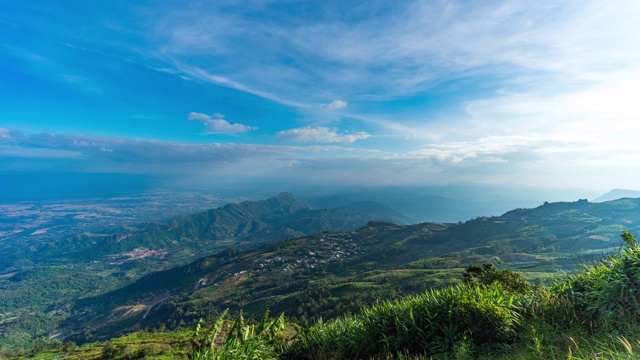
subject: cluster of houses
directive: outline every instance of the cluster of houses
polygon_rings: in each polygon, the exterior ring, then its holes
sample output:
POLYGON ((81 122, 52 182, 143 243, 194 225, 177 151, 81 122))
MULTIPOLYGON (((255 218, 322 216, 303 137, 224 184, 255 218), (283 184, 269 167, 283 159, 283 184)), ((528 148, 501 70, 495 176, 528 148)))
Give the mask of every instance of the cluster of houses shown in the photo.
MULTIPOLYGON (((307 241, 304 251, 296 255, 283 256, 279 255, 267 258, 255 260, 249 272, 261 272, 269 270, 273 270, 274 266, 281 267, 283 271, 289 271, 299 267, 312 269, 320 265, 338 261, 342 261, 350 259, 358 255, 365 253, 365 249, 356 243, 349 232, 338 234, 324 235, 307 241)), ((247 272, 246 270, 233 274, 238 276, 247 272)))

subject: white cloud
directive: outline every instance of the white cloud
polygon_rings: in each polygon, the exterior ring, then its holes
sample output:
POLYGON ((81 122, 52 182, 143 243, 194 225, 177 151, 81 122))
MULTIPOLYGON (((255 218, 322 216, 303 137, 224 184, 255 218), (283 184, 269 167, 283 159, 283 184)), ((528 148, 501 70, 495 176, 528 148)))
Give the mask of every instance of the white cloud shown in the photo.
POLYGON ((230 123, 224 119, 224 115, 219 113, 214 113, 213 118, 209 115, 201 113, 191 112, 188 116, 188 120, 192 121, 196 120, 199 121, 205 125, 207 133, 232 133, 247 132, 258 129, 257 128, 237 123, 233 124, 230 123))
MULTIPOLYGON (((490 99, 471 101, 466 108, 470 118, 463 126, 466 130, 466 136, 477 134, 500 136, 520 136, 524 138, 542 138, 559 145, 553 148, 571 148, 573 144, 581 144, 581 148, 587 153, 613 157, 617 153, 640 154, 636 135, 640 132, 640 104, 633 95, 640 92, 640 69, 636 71, 624 71, 574 89, 548 93, 544 89, 539 91, 532 90, 522 93, 510 93, 490 99)), ((543 146, 540 150, 552 155, 553 150, 543 146)))
POLYGON ((9 140, 12 138, 11 134, 9 130, 5 128, 0 128, 0 140, 9 140))
POLYGON ((173 60, 173 62, 178 69, 184 73, 197 79, 205 81, 251 94, 288 106, 300 108, 311 108, 312 106, 300 101, 294 101, 285 97, 279 96, 267 91, 260 90, 256 87, 252 87, 238 81, 227 77, 213 74, 204 69, 179 63, 179 60, 173 60))
POLYGON ((302 128, 293 129, 285 131, 281 131, 276 134, 276 137, 281 140, 288 140, 302 142, 342 143, 352 143, 358 140, 369 138, 369 134, 365 132, 360 132, 353 134, 338 134, 335 129, 331 129, 326 127, 304 127, 302 128))
POLYGON ((335 100, 330 103, 326 104, 323 105, 323 108, 329 110, 336 110, 344 108, 349 104, 345 101, 341 100, 335 100))

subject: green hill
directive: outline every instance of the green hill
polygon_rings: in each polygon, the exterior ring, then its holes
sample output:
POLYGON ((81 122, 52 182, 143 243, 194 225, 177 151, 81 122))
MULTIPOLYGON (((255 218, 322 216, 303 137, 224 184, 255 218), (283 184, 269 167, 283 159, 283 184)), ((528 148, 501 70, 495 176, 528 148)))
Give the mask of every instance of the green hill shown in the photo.
POLYGON ((11 260, 12 266, 0 269, 0 349, 9 346, 27 347, 38 337, 62 338, 69 332, 64 329, 53 332, 60 323, 76 313, 74 304, 78 299, 97 296, 124 287, 147 274, 183 265, 205 256, 217 253, 231 247, 238 249, 251 249, 273 241, 298 237, 322 231, 351 230, 362 226, 372 219, 381 219, 403 223, 401 215, 380 204, 332 209, 313 209, 287 192, 278 196, 263 200, 229 204, 219 208, 179 218, 143 231, 115 232, 114 228, 104 232, 111 235, 77 234, 74 229, 59 228, 47 244, 40 247, 26 246, 21 251, 30 255, 19 261, 11 260))
POLYGON ((97 297, 87 297, 78 302, 74 310, 75 316, 66 324, 68 331, 79 334, 72 338, 79 342, 91 339, 103 339, 122 331, 130 331, 140 327, 154 327, 161 323, 171 328, 186 324, 228 308, 234 313, 242 309, 248 314, 259 314, 269 309, 303 321, 318 317, 331 318, 350 312, 357 312, 364 305, 454 283, 470 263, 492 262, 521 271, 526 278, 537 283, 547 283, 553 278, 578 271, 581 265, 619 248, 618 234, 625 228, 636 230, 640 224, 640 200, 625 199, 606 203, 590 203, 584 200, 564 203, 548 203, 533 209, 517 209, 497 217, 483 217, 457 224, 427 223, 403 226, 384 222, 371 222, 361 229, 345 232, 322 233, 264 245, 258 249, 242 252, 230 250, 201 259, 192 264, 149 275, 126 287, 97 297))
POLYGON ((498 269, 490 264, 468 267, 458 284, 363 307, 357 314, 342 316, 331 322, 319 320, 313 324, 300 326, 287 325, 283 316, 271 318, 267 312, 261 321, 246 321, 242 314, 230 318, 226 310, 207 323, 198 322, 191 336, 187 330, 172 332, 140 331, 105 342, 76 347, 70 342, 53 344, 50 350, 37 352, 29 358, 38 359, 60 357, 70 359, 177 359, 210 360, 247 358, 254 359, 473 359, 635 359, 640 347, 640 322, 638 297, 640 293, 640 250, 633 235, 625 230, 622 234, 624 243, 619 252, 606 258, 574 275, 557 280, 548 287, 530 285, 516 272, 498 269))
POLYGON ((171 250, 190 248, 196 249, 200 252, 210 253, 230 246, 241 250, 277 240, 287 239, 329 230, 349 230, 362 226, 370 220, 378 219, 406 224, 402 216, 382 204, 372 203, 361 205, 353 205, 329 210, 325 209, 314 210, 306 203, 297 199, 291 193, 282 193, 266 200, 231 203, 219 208, 179 218, 149 231, 113 236, 98 246, 89 250, 90 256, 112 254, 130 251, 139 248, 171 250))
POLYGON ((78 343, 105 339, 145 328, 175 328, 194 326, 199 318, 212 317, 228 307, 233 315, 243 308, 247 316, 260 316, 266 309, 284 313, 291 319, 302 322, 356 313, 363 307, 384 300, 444 287, 459 281, 468 265, 489 262, 521 272, 525 278, 535 283, 548 284, 552 279, 576 273, 584 263, 590 263, 619 249, 618 236, 625 228, 637 233, 640 223, 640 199, 622 199, 604 203, 576 202, 548 203, 532 209, 516 209, 496 217, 482 217, 454 224, 429 223, 405 225, 374 221, 357 230, 324 232, 267 243, 270 234, 282 234, 285 229, 302 232, 350 225, 369 216, 356 214, 350 209, 314 210, 297 203, 284 193, 272 203, 244 204, 257 207, 243 213, 244 203, 184 218, 153 230, 110 241, 133 250, 114 255, 99 243, 88 257, 35 266, 25 266, 0 279, 3 292, 0 298, 0 338, 22 344, 32 342, 34 337, 72 340, 78 343), (247 232, 244 225, 253 221, 267 224, 247 232), (213 238, 217 230, 219 234, 238 234, 240 239, 213 238), (281 215, 274 216, 265 209, 275 205, 281 215), (211 225, 210 219, 236 219, 216 223, 211 225), (149 247, 141 250, 142 243, 149 247))

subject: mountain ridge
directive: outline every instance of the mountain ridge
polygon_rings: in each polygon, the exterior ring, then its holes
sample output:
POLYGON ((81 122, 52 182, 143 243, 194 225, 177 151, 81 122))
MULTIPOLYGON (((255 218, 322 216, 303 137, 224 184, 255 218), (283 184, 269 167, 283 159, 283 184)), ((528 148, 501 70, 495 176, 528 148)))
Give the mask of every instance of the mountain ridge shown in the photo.
POLYGON ((233 246, 239 249, 257 246, 271 241, 297 237, 327 230, 347 230, 357 228, 375 219, 406 223, 405 217, 382 204, 367 210, 356 204, 349 207, 342 207, 334 209, 312 209, 309 204, 294 197, 291 193, 283 192, 277 196, 262 200, 227 204, 221 207, 177 218, 164 225, 142 232, 113 236, 97 247, 89 250, 93 256, 120 253, 140 248, 157 249, 175 249, 185 247, 193 247, 197 249, 221 250, 230 245, 229 239, 234 239, 233 246))
POLYGON ((635 190, 625 189, 616 188, 600 196, 593 200, 595 202, 603 202, 620 199, 625 198, 640 198, 640 191, 635 190))
MULTIPOLYGON (((343 232, 325 232, 267 244, 253 250, 242 251, 230 250, 166 272, 153 274, 117 291, 81 301, 76 304, 77 317, 92 316, 96 325, 105 314, 95 313, 91 308, 92 304, 99 303, 112 309, 124 306, 143 310, 150 305, 141 300, 168 293, 171 298, 149 311, 146 319, 130 318, 104 326, 88 327, 100 338, 121 327, 150 326, 162 322, 175 327, 182 321, 193 321, 209 312, 229 308, 235 311, 243 309, 248 315, 266 310, 283 311, 289 316, 308 319, 313 316, 334 317, 346 311, 357 311, 358 307, 371 302, 446 284, 459 276, 466 265, 476 263, 496 261, 526 272, 528 276, 539 281, 552 278, 550 274, 560 274, 580 269, 575 259, 576 254, 599 254, 617 249, 618 234, 624 229, 639 230, 640 199, 623 199, 604 203, 591 203, 585 200, 544 204, 532 209, 515 209, 500 216, 480 217, 458 224, 428 223, 402 225, 373 221, 359 229, 343 232)), ((74 327, 83 326, 73 320, 74 327)))

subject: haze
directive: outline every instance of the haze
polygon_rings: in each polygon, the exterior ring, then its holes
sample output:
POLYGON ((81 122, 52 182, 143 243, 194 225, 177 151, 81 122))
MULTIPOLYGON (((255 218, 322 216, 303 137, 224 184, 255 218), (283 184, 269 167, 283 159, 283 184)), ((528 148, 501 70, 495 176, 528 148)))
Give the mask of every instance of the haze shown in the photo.
POLYGON ((2 1, 0 7, 0 168, 3 173, 112 173, 170 175, 192 184, 252 183, 265 181, 311 185, 433 185, 463 182, 594 189, 633 188, 640 173, 639 121, 640 109, 640 3, 636 1, 507 2, 429 1, 304 2, 232 1, 95 2, 89 1, 2 1))

